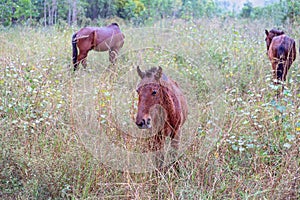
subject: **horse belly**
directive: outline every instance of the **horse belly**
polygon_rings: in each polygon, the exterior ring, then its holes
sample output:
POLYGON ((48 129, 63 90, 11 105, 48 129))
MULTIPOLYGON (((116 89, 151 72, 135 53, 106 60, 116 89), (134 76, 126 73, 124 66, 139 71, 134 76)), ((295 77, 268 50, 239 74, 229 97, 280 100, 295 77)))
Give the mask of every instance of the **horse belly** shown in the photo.
POLYGON ((124 41, 122 34, 115 34, 110 37, 106 39, 101 41, 97 41, 97 44, 94 48, 95 51, 104 51, 120 49, 123 45, 124 41))
POLYGON ((105 43, 107 42, 103 42, 99 44, 92 49, 99 52, 105 51, 108 51, 110 49, 109 44, 105 43))

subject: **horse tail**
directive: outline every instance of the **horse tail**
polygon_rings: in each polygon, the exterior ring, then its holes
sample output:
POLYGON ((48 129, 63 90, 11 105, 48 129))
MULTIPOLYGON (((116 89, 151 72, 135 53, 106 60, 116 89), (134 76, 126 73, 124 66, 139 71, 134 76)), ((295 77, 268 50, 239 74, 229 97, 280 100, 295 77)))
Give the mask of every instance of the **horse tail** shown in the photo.
POLYGON ((72 39, 72 46, 73 52, 72 50, 73 54, 72 56, 74 66, 74 68, 77 62, 78 51, 77 48, 77 42, 76 38, 77 34, 75 34, 77 33, 73 34, 72 39))
POLYGON ((282 80, 282 77, 285 69, 283 68, 285 67, 284 60, 285 49, 283 45, 281 44, 278 48, 277 52, 278 64, 276 72, 277 76, 277 79, 282 80))

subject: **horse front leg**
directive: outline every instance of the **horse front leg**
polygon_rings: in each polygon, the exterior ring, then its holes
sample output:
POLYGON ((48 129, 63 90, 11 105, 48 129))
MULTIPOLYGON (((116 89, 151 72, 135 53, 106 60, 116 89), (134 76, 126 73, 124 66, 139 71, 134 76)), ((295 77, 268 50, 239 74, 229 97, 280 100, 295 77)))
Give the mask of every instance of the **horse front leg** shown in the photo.
POLYGON ((118 50, 109 50, 109 61, 114 65, 116 62, 118 54, 118 50))
POLYGON ((170 157, 172 161, 172 165, 173 165, 175 170, 178 172, 179 172, 179 164, 177 158, 178 160, 178 152, 180 144, 180 131, 181 133, 180 129, 177 130, 173 132, 174 136, 171 140, 171 146, 170 157))
POLYGON ((180 141, 180 129, 179 129, 175 131, 174 132, 174 136, 171 141, 171 147, 175 150, 177 151, 179 149, 180 141))
POLYGON ((151 139, 149 143, 149 147, 150 151, 154 154, 154 165, 157 169, 161 169, 163 167, 164 159, 164 150, 165 136, 160 132, 152 138, 151 139))

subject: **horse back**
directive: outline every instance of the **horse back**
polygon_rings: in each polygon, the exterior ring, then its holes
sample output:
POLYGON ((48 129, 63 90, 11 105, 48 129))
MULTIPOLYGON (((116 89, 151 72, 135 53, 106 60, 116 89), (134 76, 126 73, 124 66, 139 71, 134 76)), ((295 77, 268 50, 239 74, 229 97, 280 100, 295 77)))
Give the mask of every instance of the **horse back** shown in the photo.
POLYGON ((120 49, 123 45, 125 36, 124 35, 120 30, 118 25, 112 24, 106 27, 86 27, 79 30, 76 34, 76 40, 85 43, 90 44, 92 49, 96 50, 97 51, 106 51, 112 49, 112 50, 116 49, 120 49))
POLYGON ((294 61, 296 58, 296 48, 294 39, 291 38, 285 35, 281 35, 273 38, 271 43, 270 48, 268 53, 270 60, 276 59, 280 59, 280 58, 285 60, 290 59, 294 61))
POLYGON ((114 50, 118 50, 123 47, 125 37, 117 25, 111 25, 107 27, 95 28, 94 33, 93 31, 94 37, 94 50, 99 51, 114 50))

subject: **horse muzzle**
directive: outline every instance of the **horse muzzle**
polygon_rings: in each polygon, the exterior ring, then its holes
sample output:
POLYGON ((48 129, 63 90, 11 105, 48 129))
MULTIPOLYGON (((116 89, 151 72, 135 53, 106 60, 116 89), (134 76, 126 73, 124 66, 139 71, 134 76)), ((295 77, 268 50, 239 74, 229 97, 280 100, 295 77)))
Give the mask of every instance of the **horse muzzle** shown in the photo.
POLYGON ((138 128, 143 129, 148 129, 152 128, 151 123, 151 118, 149 117, 145 118, 144 118, 140 120, 137 119, 136 122, 136 126, 137 124, 138 128))

